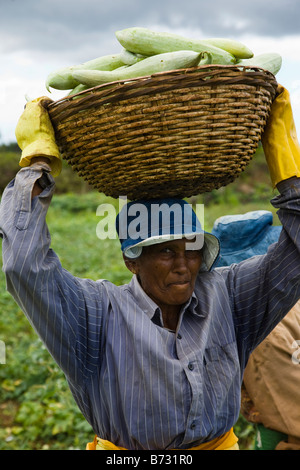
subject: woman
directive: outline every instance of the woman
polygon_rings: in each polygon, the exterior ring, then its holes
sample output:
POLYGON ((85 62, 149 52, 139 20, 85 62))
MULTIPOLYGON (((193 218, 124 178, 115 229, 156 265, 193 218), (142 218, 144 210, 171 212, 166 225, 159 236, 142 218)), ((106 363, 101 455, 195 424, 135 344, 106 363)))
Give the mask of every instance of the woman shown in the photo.
POLYGON ((27 105, 17 127, 18 142, 23 150, 21 163, 24 167, 6 189, 1 202, 0 224, 3 241, 3 267, 7 280, 7 288, 28 318, 65 374, 76 402, 96 434, 95 440, 87 447, 94 449, 164 450, 169 449, 237 449, 237 439, 232 430, 239 414, 242 376, 250 353, 267 335, 300 298, 300 237, 298 233, 300 184, 298 165, 300 154, 287 90, 280 88, 264 135, 263 142, 273 184, 277 186, 281 194, 272 202, 278 208, 283 228, 279 242, 263 257, 256 261, 248 260, 232 267, 212 269, 218 253, 218 240, 211 235, 204 233, 190 206, 180 200, 136 201, 125 206, 117 221, 124 261, 134 276, 128 285, 116 286, 105 280, 94 281, 76 278, 63 269, 57 256, 50 248, 50 239, 45 219, 54 188, 54 181, 49 172, 57 172, 59 164, 51 123, 40 99, 27 105), (169 209, 175 204, 181 209, 166 227, 159 217, 156 223, 149 223, 153 205, 166 204, 169 209), (147 217, 141 220, 140 236, 134 236, 128 228, 135 215, 132 204, 141 204, 147 217), (34 131, 37 114, 39 125, 43 122, 43 134, 38 136, 34 131))

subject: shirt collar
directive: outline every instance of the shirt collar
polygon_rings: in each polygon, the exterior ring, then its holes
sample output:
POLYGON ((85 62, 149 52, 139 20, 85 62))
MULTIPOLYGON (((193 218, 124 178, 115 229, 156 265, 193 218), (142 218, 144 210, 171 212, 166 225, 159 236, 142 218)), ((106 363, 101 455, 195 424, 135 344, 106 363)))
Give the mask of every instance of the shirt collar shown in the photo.
MULTIPOLYGON (((129 284, 129 288, 131 292, 139 306, 148 316, 151 320, 157 319, 159 316, 161 325, 162 323, 161 313, 160 309, 157 305, 146 293, 143 289, 138 280, 136 275, 133 276, 129 284)), ((182 313, 188 310, 192 313, 198 316, 202 316, 197 309, 198 305, 198 299, 194 291, 192 296, 183 308, 182 313)))
POLYGON ((141 286, 138 280, 136 275, 133 275, 133 276, 129 284, 129 288, 135 299, 138 305, 143 311, 145 313, 148 315, 151 320, 153 316, 154 316, 157 310, 160 310, 158 306, 156 304, 146 293, 141 286))

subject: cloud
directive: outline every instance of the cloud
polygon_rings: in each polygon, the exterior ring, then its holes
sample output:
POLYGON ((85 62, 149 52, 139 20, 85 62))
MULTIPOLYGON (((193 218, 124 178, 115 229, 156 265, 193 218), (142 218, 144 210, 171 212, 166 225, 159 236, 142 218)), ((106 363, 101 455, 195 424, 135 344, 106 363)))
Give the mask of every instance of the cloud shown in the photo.
POLYGON ((244 43, 248 45, 253 51, 255 55, 262 53, 271 52, 276 52, 280 54, 283 58, 283 67, 284 65, 284 61, 289 60, 295 62, 300 62, 300 56, 299 52, 300 48, 300 31, 296 36, 289 35, 282 37, 275 37, 267 36, 263 37, 259 36, 256 36, 252 34, 248 35, 243 35, 242 39, 244 43))
MULTIPOLYGON (((58 68, 86 61, 103 55, 120 52, 121 46, 116 39, 115 31, 132 26, 141 26, 160 31, 168 31, 194 38, 225 37, 241 40, 256 54, 264 52, 279 52, 283 57, 283 62, 281 82, 290 85, 292 80, 299 75, 300 49, 300 35, 298 21, 300 14, 300 0, 246 0, 215 0, 211 2, 200 0, 152 0, 148 3, 143 0, 86 0, 82 2, 67 0, 0 0, 1 13, 0 18, 0 90, 0 130, 2 138, 7 141, 14 137, 13 129, 24 106, 25 94, 34 97, 47 93, 44 85, 47 75, 58 68)), ((293 90, 293 97, 298 109, 299 93, 298 87, 293 90)), ((64 95, 52 90, 51 98, 57 99, 64 95)))
POLYGON ((211 2, 200 0, 155 0, 146 3, 140 0, 116 0, 109 2, 102 0, 86 0, 82 3, 69 0, 0 0, 1 7, 0 30, 0 53, 6 54, 19 50, 41 51, 45 54, 61 53, 73 51, 73 56, 80 50, 89 46, 91 50, 105 50, 108 45, 118 47, 115 38, 110 45, 108 38, 113 38, 115 30, 133 26, 149 26, 156 25, 173 31, 178 30, 190 31, 192 35, 235 37, 246 34, 277 37, 298 34, 299 30, 300 2, 296 0, 254 0, 250 1, 232 0, 215 0, 211 2))

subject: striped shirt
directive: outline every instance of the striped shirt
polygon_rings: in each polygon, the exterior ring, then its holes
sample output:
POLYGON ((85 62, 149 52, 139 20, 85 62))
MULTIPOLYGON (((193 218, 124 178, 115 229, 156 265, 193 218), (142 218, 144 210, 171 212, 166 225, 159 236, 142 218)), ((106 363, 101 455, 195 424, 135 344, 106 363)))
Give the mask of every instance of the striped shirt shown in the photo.
POLYGON ((176 332, 163 328, 160 310, 142 289, 134 275, 129 285, 117 286, 106 280, 94 281, 75 277, 63 268, 58 257, 50 247, 50 237, 45 219, 54 189, 54 180, 40 195, 31 200, 31 192, 34 182, 41 174, 40 165, 34 165, 20 171, 3 193, 0 211, 0 229, 2 238, 3 266, 7 281, 7 288, 29 320, 66 376, 72 393, 81 411, 98 436, 126 449, 186 449, 219 436, 230 429, 238 418, 240 406, 240 390, 243 371, 250 353, 300 298, 300 254, 299 212, 300 180, 295 180, 292 185, 285 182, 281 194, 271 201, 278 209, 283 228, 278 244, 272 245, 266 255, 255 257, 236 265, 199 273, 194 292, 190 300, 182 309, 176 332))

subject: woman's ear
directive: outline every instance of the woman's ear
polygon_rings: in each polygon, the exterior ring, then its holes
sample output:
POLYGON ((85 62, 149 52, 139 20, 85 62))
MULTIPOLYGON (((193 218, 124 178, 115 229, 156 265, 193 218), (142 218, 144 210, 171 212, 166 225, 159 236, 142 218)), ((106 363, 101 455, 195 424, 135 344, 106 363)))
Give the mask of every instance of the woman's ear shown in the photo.
POLYGON ((135 259, 133 259, 127 258, 123 253, 123 258, 126 266, 133 274, 137 274, 137 263, 135 259))

